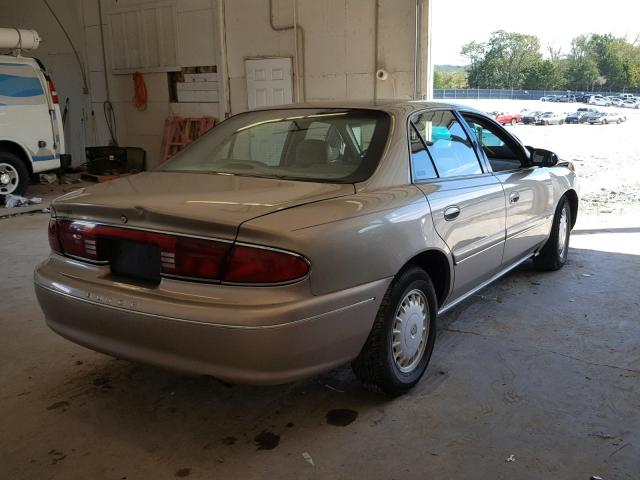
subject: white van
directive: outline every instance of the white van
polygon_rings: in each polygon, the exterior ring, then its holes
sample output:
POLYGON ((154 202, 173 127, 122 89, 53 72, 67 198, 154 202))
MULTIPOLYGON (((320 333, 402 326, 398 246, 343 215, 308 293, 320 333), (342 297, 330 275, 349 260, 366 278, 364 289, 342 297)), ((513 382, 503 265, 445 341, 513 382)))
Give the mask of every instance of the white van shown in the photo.
POLYGON ((62 119, 58 102, 58 97, 53 83, 46 73, 42 64, 37 59, 8 55, 0 55, 0 199, 9 194, 22 195, 26 192, 30 175, 60 168, 60 157, 65 151, 62 119))

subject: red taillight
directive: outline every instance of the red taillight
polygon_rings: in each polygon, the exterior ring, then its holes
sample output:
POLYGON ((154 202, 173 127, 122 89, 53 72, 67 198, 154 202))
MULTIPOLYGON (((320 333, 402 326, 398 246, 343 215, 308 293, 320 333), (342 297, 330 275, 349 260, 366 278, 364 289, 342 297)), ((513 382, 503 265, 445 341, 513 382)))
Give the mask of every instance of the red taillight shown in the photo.
POLYGON ((48 236, 49 244, 52 250, 58 253, 62 253, 62 247, 58 237, 58 225, 56 219, 52 218, 49 223, 48 228, 48 236))
POLYGON ((59 98, 54 84, 52 80, 48 79, 47 81, 49 89, 50 94, 52 98, 52 102, 55 104, 59 104, 59 98))
POLYGON ((233 283, 280 283, 289 282, 304 277, 309 272, 309 265, 305 259, 297 255, 280 251, 246 246, 236 245, 233 249, 227 265, 224 280, 233 283))
POLYGON ((162 274, 180 278, 238 283, 257 283, 262 284, 291 282, 305 276, 309 270, 309 265, 305 259, 295 254, 276 250, 240 245, 231 248, 232 244, 228 242, 204 239, 97 224, 89 222, 51 219, 49 226, 49 243, 54 251, 73 257, 107 264, 111 259, 111 241, 124 240, 155 246, 159 248, 162 274))

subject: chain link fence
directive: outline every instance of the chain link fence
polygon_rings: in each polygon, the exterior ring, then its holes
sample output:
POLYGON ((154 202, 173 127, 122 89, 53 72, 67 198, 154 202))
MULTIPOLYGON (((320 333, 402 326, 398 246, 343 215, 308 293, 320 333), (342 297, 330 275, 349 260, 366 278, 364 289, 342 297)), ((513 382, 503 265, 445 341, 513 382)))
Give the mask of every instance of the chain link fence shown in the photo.
MULTIPOLYGON (((434 89, 434 99, 497 99, 530 100, 538 100, 545 96, 556 95, 576 95, 581 93, 564 90, 527 90, 505 89, 434 89)), ((602 91, 591 93, 606 96, 618 96, 624 93, 633 93, 631 92, 624 92, 602 91)), ((634 96, 640 96, 640 93, 635 93, 634 96)))

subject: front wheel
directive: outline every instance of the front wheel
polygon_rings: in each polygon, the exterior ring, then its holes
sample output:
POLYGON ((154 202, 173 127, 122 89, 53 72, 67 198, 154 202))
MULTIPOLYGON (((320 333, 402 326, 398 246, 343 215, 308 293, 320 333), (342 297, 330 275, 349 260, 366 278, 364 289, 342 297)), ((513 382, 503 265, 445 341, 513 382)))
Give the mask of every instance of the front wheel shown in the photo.
POLYGON ((425 271, 417 267, 412 266, 401 272, 392 282, 383 298, 370 334, 360 354, 351 364, 356 376, 363 384, 378 389, 391 396, 398 396, 406 393, 419 382, 427 367, 433 350, 436 334, 437 301, 434 288, 430 278, 425 271))
POLYGON ((12 153, 6 152, 0 152, 0 199, 9 194, 22 195, 26 192, 28 186, 29 176, 27 168, 20 158, 12 153))
POLYGON ((517 122, 517 121, 515 118, 510 121, 510 125, 515 126, 517 122))
POLYGON ((566 196, 563 196, 558 203, 554 217, 550 236, 538 255, 534 259, 534 263, 537 268, 541 270, 552 271, 557 270, 563 267, 567 260, 571 228, 572 220, 572 214, 570 205, 566 196))

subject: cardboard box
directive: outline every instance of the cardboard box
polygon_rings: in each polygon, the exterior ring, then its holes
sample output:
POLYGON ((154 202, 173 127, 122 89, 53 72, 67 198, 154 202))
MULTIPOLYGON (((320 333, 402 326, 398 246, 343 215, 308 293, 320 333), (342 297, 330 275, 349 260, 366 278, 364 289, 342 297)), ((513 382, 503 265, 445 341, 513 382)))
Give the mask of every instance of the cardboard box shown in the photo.
POLYGON ((179 102, 190 102, 201 103, 218 102, 219 96, 217 90, 177 90, 177 98, 179 102))
POLYGON ((218 82, 218 73, 200 73, 198 74, 184 74, 184 78, 185 82, 218 82))
POLYGON ((184 91, 218 91, 218 82, 176 82, 177 92, 184 91))

